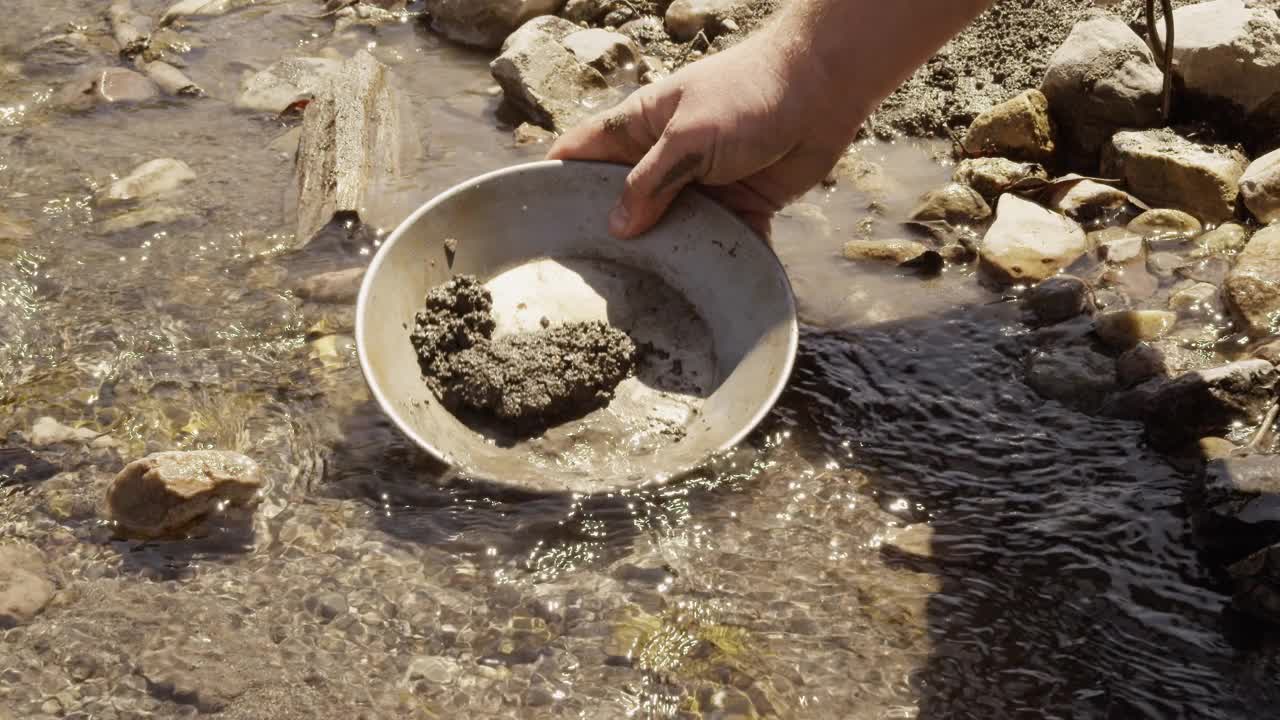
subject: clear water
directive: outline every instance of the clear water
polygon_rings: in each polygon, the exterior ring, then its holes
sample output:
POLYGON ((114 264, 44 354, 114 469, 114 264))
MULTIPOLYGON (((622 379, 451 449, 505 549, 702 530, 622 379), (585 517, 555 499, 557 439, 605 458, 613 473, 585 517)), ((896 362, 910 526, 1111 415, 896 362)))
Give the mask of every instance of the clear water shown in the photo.
MULTIPOLYGON (((794 277, 807 330, 792 387, 750 443, 697 479, 646 494, 585 499, 541 498, 432 485, 424 462, 372 407, 345 336, 309 337, 314 315, 287 288, 308 273, 367 263, 377 235, 335 236, 294 253, 285 197, 292 173, 288 156, 267 148, 288 126, 229 107, 242 71, 290 54, 368 47, 391 66, 411 98, 427 153, 387 201, 386 228, 441 189, 480 172, 538 156, 540 148, 517 149, 497 121, 484 57, 450 48, 414 24, 334 39, 309 1, 272 4, 193 26, 189 72, 213 97, 67 116, 46 109, 53 82, 17 75, 21 46, 70 22, 101 33, 106 2, 8 0, 0 40, 0 191, 4 211, 33 225, 35 239, 0 246, 0 433, 13 448, 40 415, 112 433, 119 451, 63 446, 38 452, 62 471, 39 485, 0 488, 0 540, 28 540, 43 549, 59 593, 33 624, 0 633, 0 716, 114 718, 194 716, 203 702, 230 718, 626 717, 993 718, 1268 717, 1278 699, 1274 665, 1229 643, 1221 613, 1227 602, 1191 550, 1180 498, 1186 479, 1140 446, 1137 425, 1089 418, 1042 400, 1020 382, 1026 332, 1013 312, 959 270, 928 282, 843 262, 838 247, 867 218, 866 199, 845 188, 814 193, 778 223, 776 245, 794 277), (255 535, 175 544, 114 541, 96 517, 104 486, 124 462, 152 450, 205 447, 239 449, 260 461, 271 482, 255 535), (193 211, 192 219, 111 236, 96 233, 92 190, 154 157, 182 158, 199 174, 175 203, 193 211)), ((901 189, 885 202, 889 219, 949 175, 925 147, 903 144, 864 148, 885 163, 901 189)), ((898 232, 885 220, 873 232, 898 232)))

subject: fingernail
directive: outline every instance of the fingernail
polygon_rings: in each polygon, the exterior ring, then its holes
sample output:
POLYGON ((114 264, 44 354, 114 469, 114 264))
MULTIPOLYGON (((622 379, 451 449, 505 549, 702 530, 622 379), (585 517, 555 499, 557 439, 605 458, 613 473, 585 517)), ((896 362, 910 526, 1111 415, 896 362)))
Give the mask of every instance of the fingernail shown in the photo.
POLYGON ((630 218, 628 210, 621 204, 617 204, 611 211, 609 215, 609 229, 611 234, 621 237, 625 234, 629 226, 630 218))

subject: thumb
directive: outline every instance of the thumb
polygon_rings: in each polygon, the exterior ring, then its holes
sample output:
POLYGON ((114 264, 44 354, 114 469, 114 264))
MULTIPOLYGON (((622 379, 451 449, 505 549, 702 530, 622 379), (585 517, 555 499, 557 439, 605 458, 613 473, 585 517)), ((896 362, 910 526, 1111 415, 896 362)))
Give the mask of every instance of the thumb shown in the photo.
POLYGON ((621 239, 634 237, 650 229, 659 221, 681 190, 687 185, 706 173, 710 157, 686 139, 689 135, 668 130, 631 171, 626 179, 620 200, 610 214, 609 221, 610 232, 621 239))

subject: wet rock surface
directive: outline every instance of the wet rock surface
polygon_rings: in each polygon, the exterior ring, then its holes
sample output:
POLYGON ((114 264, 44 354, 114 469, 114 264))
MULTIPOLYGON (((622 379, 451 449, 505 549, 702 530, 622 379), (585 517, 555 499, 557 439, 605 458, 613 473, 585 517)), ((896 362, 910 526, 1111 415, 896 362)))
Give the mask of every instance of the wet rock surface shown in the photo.
POLYGON ((907 262, 921 256, 929 250, 928 246, 915 241, 903 239, 891 239, 887 240, 848 240, 843 247, 842 253, 845 259, 857 261, 873 261, 890 262, 898 264, 907 262))
POLYGON ((636 346, 625 333, 600 322, 557 324, 537 332, 512 334, 493 339, 492 297, 474 277, 459 276, 427 293, 426 308, 417 315, 411 341, 417 351, 425 380, 442 403, 454 413, 473 413, 510 422, 522 432, 536 432, 564 420, 582 416, 609 403, 616 385, 635 371, 636 346))
POLYGON ((263 484, 259 468, 254 461, 240 454, 226 451, 203 450, 160 452, 130 463, 112 481, 106 496, 107 509, 123 534, 144 538, 180 536, 198 522, 232 509, 253 508, 263 484))
POLYGON ((540 16, 556 14, 565 4, 565 0, 427 0, 426 7, 433 29, 454 41, 484 49, 497 49, 514 32, 528 21, 540 16))
POLYGON ((1148 203, 1182 210, 1204 221, 1221 222, 1234 216, 1239 189, 1238 184, 1248 161, 1239 151, 1230 148, 1201 145, 1167 130, 1125 131, 1116 134, 1104 148, 1101 171, 1110 177, 1123 178, 1130 191, 1148 203))
POLYGON ((1280 326, 1280 227, 1268 227, 1258 232, 1247 242, 1224 286, 1228 306, 1248 331, 1257 336, 1269 335, 1280 326))
POLYGON ((1025 161, 1043 163, 1052 160, 1056 151, 1055 130, 1049 112, 1048 101, 1040 90, 1027 90, 1014 98, 994 106, 977 117, 964 137, 963 148, 969 156, 993 156, 1025 161))
POLYGON ((1042 323, 1055 323, 1067 320, 1086 312, 1090 305, 1090 289, 1084 281, 1076 277, 1064 275, 1050 278, 1038 283, 1029 289, 1023 298, 1023 302, 1038 321, 1042 323))
POLYGON ((1252 161, 1240 179, 1240 193, 1244 204, 1253 215, 1262 223, 1269 223, 1280 220, 1280 148, 1252 161))
POLYGON ((54 586, 47 576, 46 565, 39 552, 33 547, 16 544, 0 544, 0 631, 31 622, 48 604, 54 593, 54 586))
POLYGON ((957 165, 953 178, 956 182, 965 184, 975 189, 989 202, 993 202, 1012 187, 1027 180, 1038 180, 1049 181, 1049 176, 1043 166, 1037 163, 1022 163, 1004 158, 966 158, 957 165))
POLYGON ((1052 276, 1084 254, 1086 250, 1085 232, 1077 223, 1016 195, 1006 194, 1000 198, 997 209, 996 219, 983 238, 981 249, 982 266, 990 278, 996 282, 1010 284, 1025 282, 1034 283, 1052 276))
POLYGON ((172 191, 196 179, 196 175, 189 165, 179 160, 168 158, 163 158, 150 161, 139 166, 133 170, 125 177, 111 184, 98 197, 98 203, 106 205, 140 199, 172 191))
POLYGON ((1174 449, 1197 438, 1223 432, 1236 422, 1257 423, 1269 409, 1276 396, 1277 375, 1275 367, 1263 360, 1245 360, 1218 367, 1187 373, 1164 384, 1155 391, 1146 410, 1148 437, 1154 446, 1163 449, 1174 449))
POLYGON ((1215 460, 1207 464, 1200 484, 1191 494, 1197 540, 1211 553, 1224 559, 1231 564, 1280 541, 1280 457, 1267 455, 1244 455, 1215 460))
POLYGON ((1131 232, 1149 239, 1157 239, 1165 237, 1189 237, 1199 234, 1202 229, 1201 223, 1194 217, 1182 211, 1165 209, 1157 209, 1144 212, 1128 224, 1127 229, 1131 232))

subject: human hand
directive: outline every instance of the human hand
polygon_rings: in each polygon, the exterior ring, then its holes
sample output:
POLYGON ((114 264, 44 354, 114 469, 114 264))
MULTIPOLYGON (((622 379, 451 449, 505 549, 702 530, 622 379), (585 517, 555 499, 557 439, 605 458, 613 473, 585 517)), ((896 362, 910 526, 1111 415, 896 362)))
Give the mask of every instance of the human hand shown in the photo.
POLYGON ((595 160, 636 165, 627 178, 621 198, 609 216, 610 232, 625 239, 647 231, 659 220, 682 188, 695 181, 767 238, 773 214, 825 178, 853 138, 870 108, 850 113, 845 102, 836 108, 837 85, 832 85, 823 69, 778 28, 769 28, 727 50, 689 65, 669 77, 635 92, 625 102, 567 131, 548 152, 551 159, 595 160))

